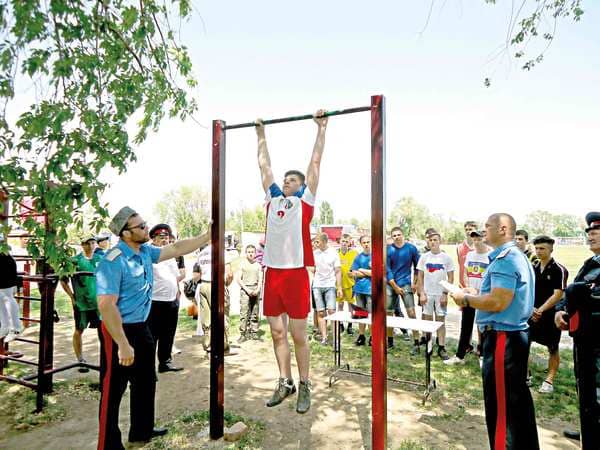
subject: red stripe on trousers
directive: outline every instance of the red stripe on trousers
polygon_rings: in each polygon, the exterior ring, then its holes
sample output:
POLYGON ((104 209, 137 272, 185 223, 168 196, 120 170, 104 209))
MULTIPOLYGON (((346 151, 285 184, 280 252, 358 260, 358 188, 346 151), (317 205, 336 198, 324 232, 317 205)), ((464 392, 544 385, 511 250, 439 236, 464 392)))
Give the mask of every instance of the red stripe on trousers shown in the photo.
POLYGON ((506 391, 504 365, 505 354, 506 336, 505 332, 498 331, 496 337, 495 360, 494 366, 495 374, 496 400, 497 409, 495 435, 495 441, 494 450, 505 450, 506 446, 506 391))
POLYGON ((101 406, 100 411, 99 429, 98 446, 98 450, 102 450, 105 448, 106 434, 106 426, 108 410, 108 404, 110 392, 110 383, 112 368, 113 345, 113 341, 111 336, 103 322, 101 327, 104 343, 106 363, 106 370, 102 381, 103 385, 101 406))

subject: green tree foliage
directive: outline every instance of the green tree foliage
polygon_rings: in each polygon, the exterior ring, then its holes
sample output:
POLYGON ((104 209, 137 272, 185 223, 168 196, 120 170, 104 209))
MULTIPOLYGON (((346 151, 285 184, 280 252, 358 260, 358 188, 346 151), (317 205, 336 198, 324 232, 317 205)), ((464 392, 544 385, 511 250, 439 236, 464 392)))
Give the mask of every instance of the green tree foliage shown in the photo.
POLYGON ((333 210, 329 202, 323 201, 320 206, 319 211, 319 223, 325 225, 334 224, 334 215, 333 210))
POLYGON ((388 220, 387 227, 390 229, 395 226, 401 226, 406 237, 412 238, 423 239, 426 229, 430 227, 436 228, 439 232, 442 221, 440 217, 433 216, 427 207, 417 202, 414 198, 409 196, 399 199, 394 205, 391 211, 388 215, 388 220))
POLYGON ((185 118, 195 111, 196 105, 187 92, 197 84, 191 73, 191 62, 186 48, 178 43, 177 28, 191 13, 191 0, 103 0, 93 1, 53 0, 0 0, 0 188, 9 193, 14 212, 26 198, 35 198, 35 209, 49 212, 51 225, 47 233, 43 225, 29 218, 22 225, 37 239, 31 239, 30 253, 47 255, 51 265, 61 272, 68 257, 61 250, 68 240, 67 228, 74 223, 81 228, 83 215, 74 213, 87 204, 96 214, 89 228, 99 230, 107 216, 106 205, 100 203, 100 195, 106 187, 103 177, 108 167, 122 174, 129 163, 136 160, 127 129, 132 129, 130 121, 134 115, 137 123, 132 142, 139 144, 145 139, 149 130, 156 130, 164 116, 185 118), (34 86, 36 96, 34 104, 23 106, 23 92, 34 86))
MULTIPOLYGON (((556 36, 558 22, 562 19, 571 19, 575 22, 580 21, 584 13, 582 6, 582 0, 523 0, 514 6, 508 25, 506 44, 500 48, 500 52, 510 52, 514 58, 522 62, 521 68, 528 71, 543 61, 546 52, 556 36)), ((497 0, 485 0, 486 3, 495 4, 497 0)), ((486 77, 485 84, 490 86, 490 80, 486 77)))
POLYGON ((585 227, 582 219, 572 215, 566 214, 554 214, 550 212, 541 210, 537 210, 527 215, 524 227, 530 234, 530 238, 541 234, 559 237, 570 237, 582 235, 585 227))
POLYGON ((187 238, 197 236, 202 232, 206 230, 210 219, 210 211, 209 196, 207 190, 196 186, 183 186, 177 190, 171 191, 164 196, 155 206, 155 210, 160 222, 168 224, 175 227, 180 238, 187 238))
POLYGON ((240 210, 231 212, 229 217, 226 222, 226 229, 229 231, 233 231, 237 233, 241 236, 241 232, 265 232, 266 222, 266 211, 264 207, 260 206, 256 206, 253 208, 244 208, 240 210))

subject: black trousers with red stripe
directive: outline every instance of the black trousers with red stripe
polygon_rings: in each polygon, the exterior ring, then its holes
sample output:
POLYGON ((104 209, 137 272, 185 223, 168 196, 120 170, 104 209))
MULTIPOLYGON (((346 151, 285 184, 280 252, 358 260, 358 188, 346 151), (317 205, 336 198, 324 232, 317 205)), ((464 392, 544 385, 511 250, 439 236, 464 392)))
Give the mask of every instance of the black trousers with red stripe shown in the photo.
POLYGON ((526 383, 529 351, 528 331, 520 331, 508 332, 489 330, 483 332, 482 341, 482 352, 483 360, 482 373, 485 409, 490 448, 495 450, 516 449, 523 449, 532 450, 539 449, 539 445, 533 401, 529 388, 526 383))
POLYGON ((581 448, 585 450, 598 448, 600 440, 600 347, 595 343, 576 337, 574 340, 574 365, 577 384, 580 417, 581 433, 581 448))
POLYGON ((134 348, 134 361, 133 365, 126 367, 119 364, 118 353, 118 347, 111 337, 104 324, 102 324, 101 343, 101 361, 102 389, 100 403, 98 449, 124 449, 118 424, 119 418, 119 409, 122 397, 129 382, 130 388, 130 422, 129 441, 141 441, 151 439, 154 423, 154 408, 156 384, 154 340, 146 322, 131 324, 123 324, 123 328, 129 343, 134 348))

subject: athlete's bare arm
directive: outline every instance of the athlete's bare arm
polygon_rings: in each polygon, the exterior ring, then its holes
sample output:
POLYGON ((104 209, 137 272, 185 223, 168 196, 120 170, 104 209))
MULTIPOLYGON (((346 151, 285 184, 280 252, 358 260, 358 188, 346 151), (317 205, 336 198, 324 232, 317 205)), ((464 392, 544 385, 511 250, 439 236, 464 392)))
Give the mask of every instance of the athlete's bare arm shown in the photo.
POLYGON ((325 143, 325 135, 328 119, 327 117, 323 117, 325 110, 320 110, 315 113, 314 120, 318 127, 317 135, 309 165, 307 170, 306 177, 307 186, 312 194, 316 194, 319 180, 321 159, 325 143))
POLYGON ((269 154, 266 141, 264 123, 263 125, 262 119, 256 119, 256 130, 258 142, 258 150, 257 154, 258 158, 258 163, 261 173, 261 178, 264 190, 267 191, 274 181, 269 154))

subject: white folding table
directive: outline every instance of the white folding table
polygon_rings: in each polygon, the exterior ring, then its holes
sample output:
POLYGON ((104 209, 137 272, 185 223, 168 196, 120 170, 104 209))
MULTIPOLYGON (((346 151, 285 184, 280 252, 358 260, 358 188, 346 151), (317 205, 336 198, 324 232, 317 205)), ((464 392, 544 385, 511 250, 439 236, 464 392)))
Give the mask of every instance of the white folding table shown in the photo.
MULTIPOLYGON (((431 392, 436 386, 436 382, 431 377, 431 355, 433 350, 433 346, 431 336, 444 324, 441 322, 401 317, 386 316, 386 326, 389 328, 400 328, 419 331, 425 333, 426 338, 425 363, 425 382, 423 383, 387 377, 389 381, 424 387, 423 402, 424 404, 431 392)), ((351 370, 348 363, 341 364, 341 326, 342 322, 371 325, 371 316, 361 319, 353 319, 350 312, 346 311, 339 311, 325 317, 325 319, 333 323, 334 337, 334 366, 329 377, 329 387, 336 381, 339 373, 348 373, 371 377, 370 373, 355 370, 351 370)))

